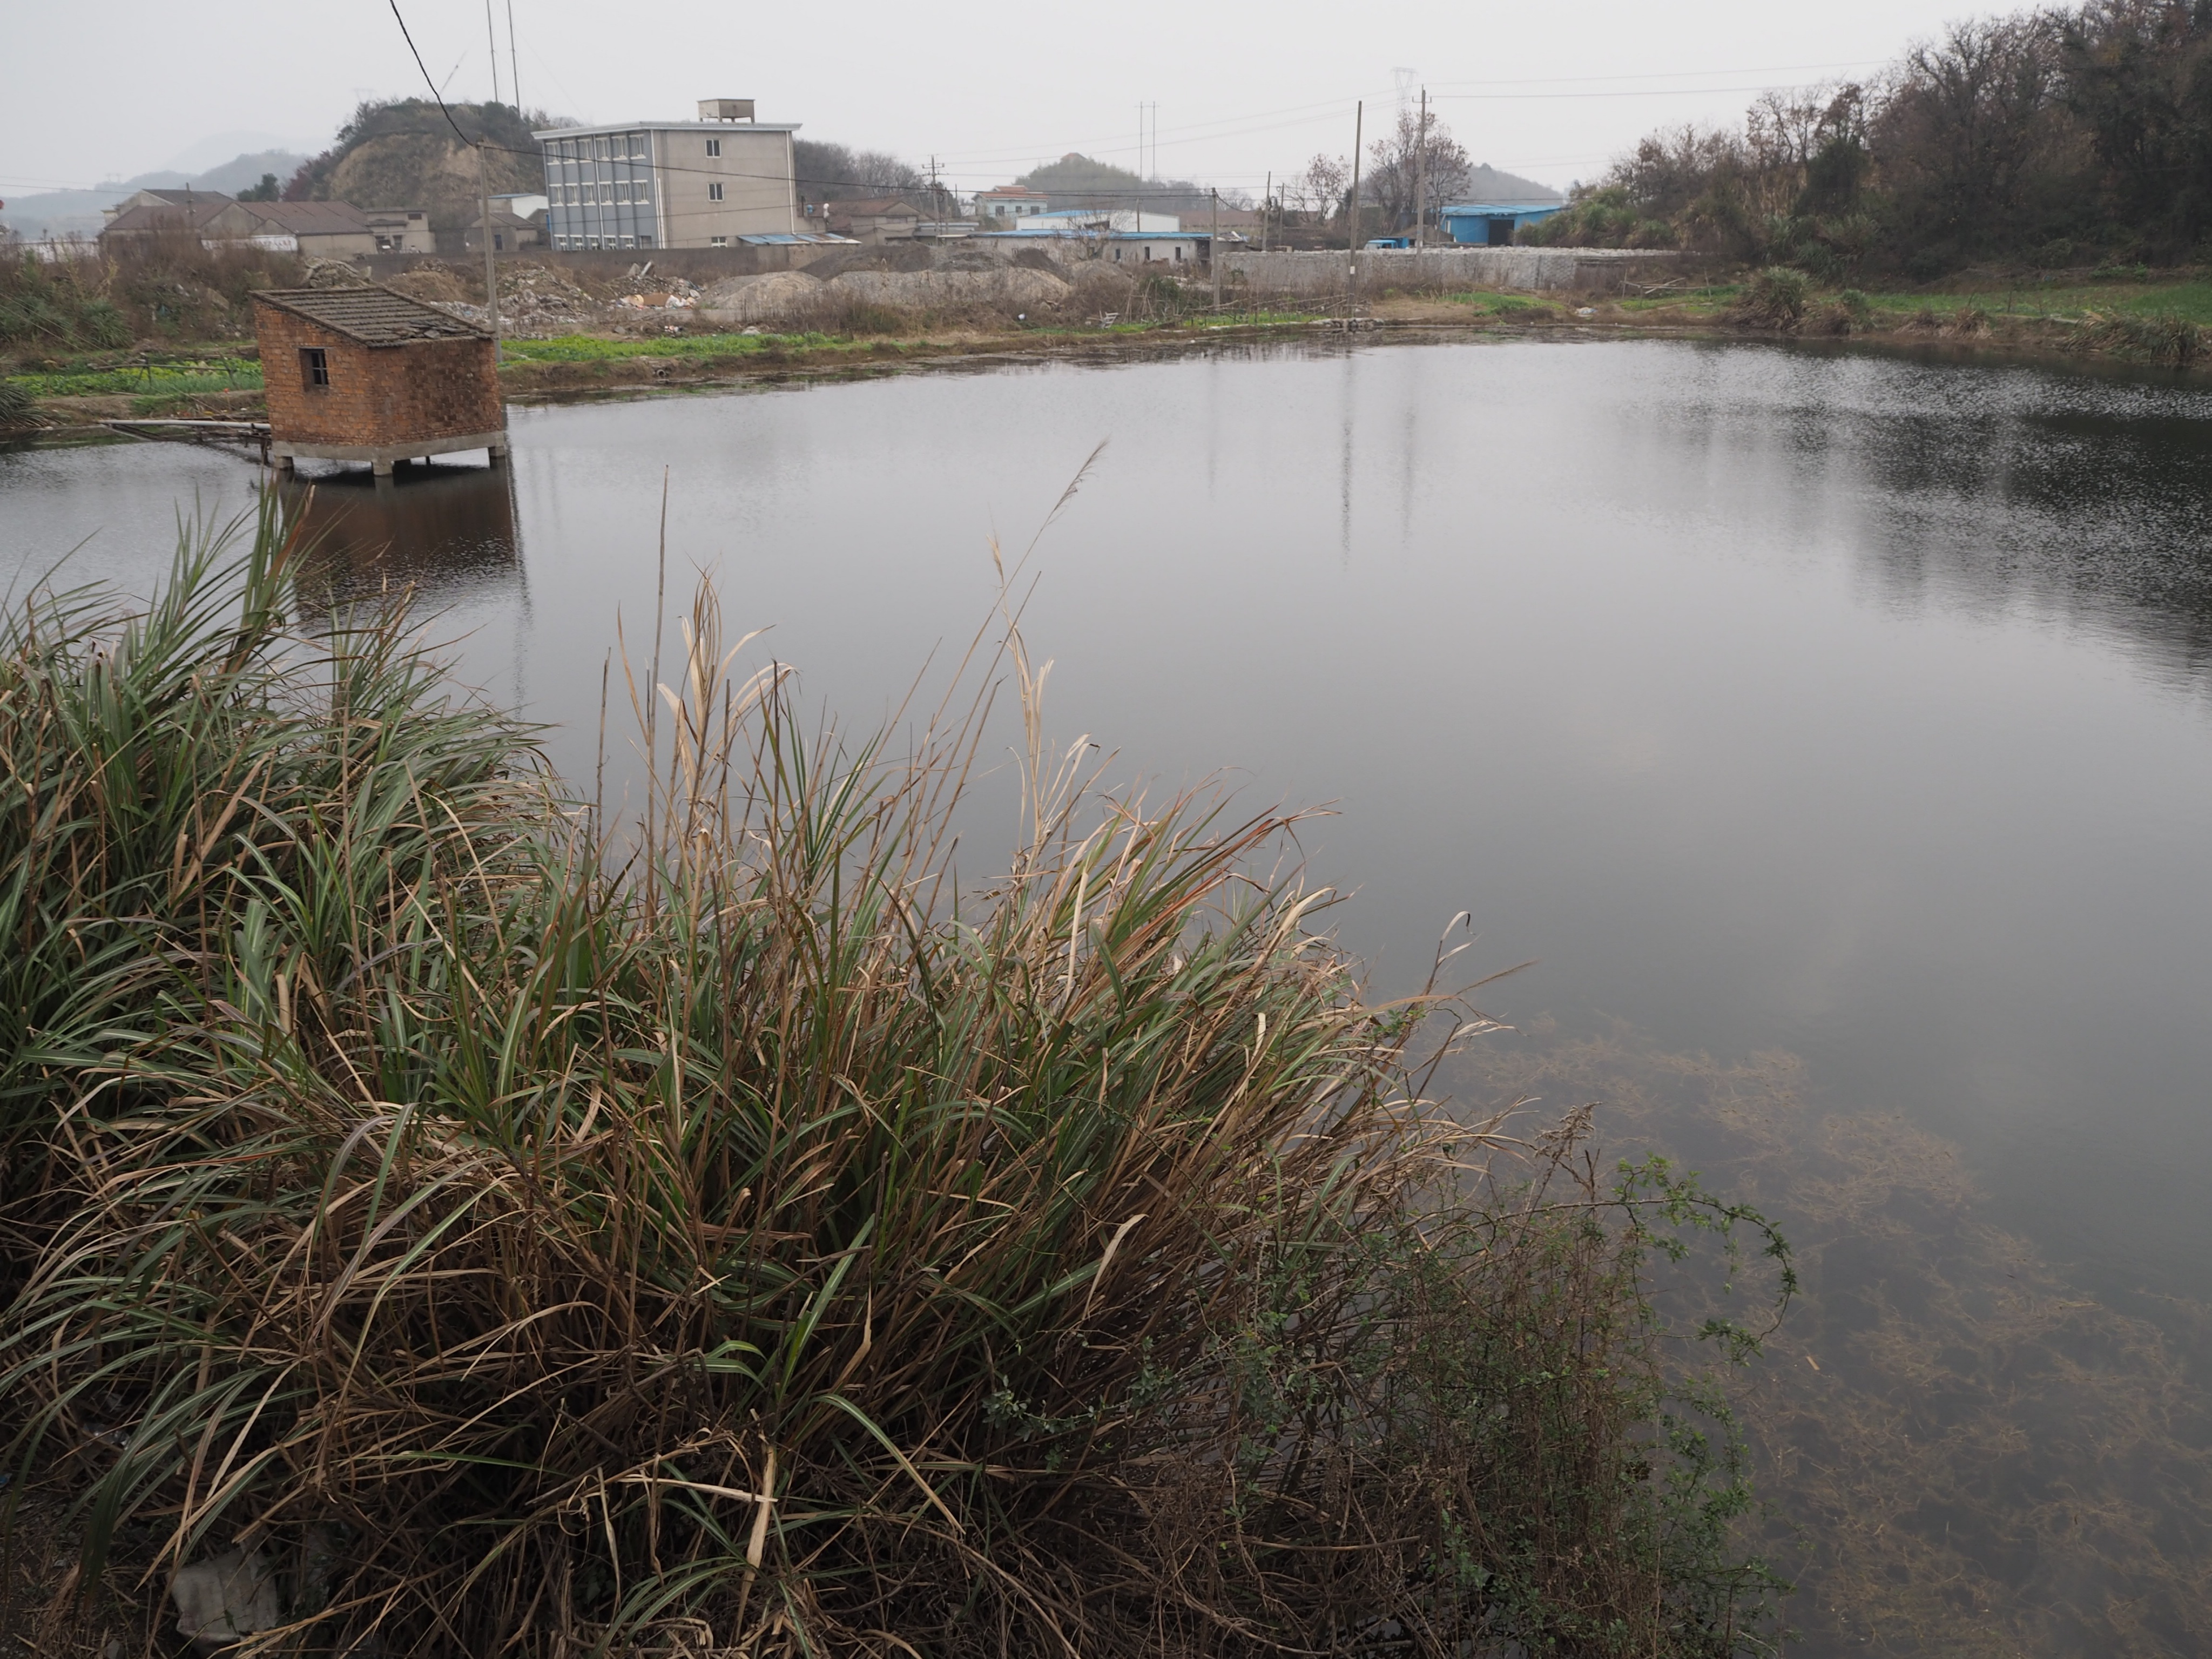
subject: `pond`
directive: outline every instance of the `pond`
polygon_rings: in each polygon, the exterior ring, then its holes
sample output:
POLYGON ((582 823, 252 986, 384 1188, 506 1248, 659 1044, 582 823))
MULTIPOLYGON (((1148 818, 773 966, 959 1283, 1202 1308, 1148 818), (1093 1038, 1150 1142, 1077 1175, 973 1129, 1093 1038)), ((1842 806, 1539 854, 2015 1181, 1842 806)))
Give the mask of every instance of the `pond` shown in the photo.
MULTIPOLYGON (((2212 392, 2183 381, 1727 343, 1467 342, 1254 349, 1115 366, 1038 365, 514 412, 511 473, 443 465, 385 484, 336 476, 315 493, 331 591, 424 588, 471 680, 547 723, 563 770, 588 777, 617 615, 634 657, 649 649, 664 507, 672 618, 700 569, 716 575, 731 632, 769 627, 753 650, 798 665, 807 700, 866 726, 946 675, 996 603, 992 538, 1036 580, 1022 625, 1033 653, 1052 659, 1047 727, 1101 744, 1112 775, 1174 788, 1220 776, 1249 805, 1327 804, 1300 836, 1312 876, 1346 891, 1332 925, 1389 993, 1417 987, 1455 912, 1474 917, 1469 975, 1532 961, 1480 998, 1515 1027, 1458 1086, 1623 1100, 1620 1132, 1692 1146, 1718 1188, 1738 1174, 1808 1242, 1811 1315, 1775 1345, 1881 1416, 1931 1386, 1883 1346, 1901 1261, 1853 1253, 1879 1227, 1834 1195, 1837 1123, 1889 1126, 1851 1156, 1892 1172, 1882 1224, 1946 1240, 1955 1329, 1898 1339, 1988 1397, 1929 1424, 1917 1454, 1861 1447, 1856 1517, 1815 1531, 1796 1620, 1814 1647, 1963 1652, 1997 1636, 2042 1652, 2094 1641, 2179 1653, 2212 1638, 2197 1577, 2212 1560, 2196 1361, 2212 1253, 2212 392), (2047 1411, 2106 1415, 2108 1501, 2135 1531, 2069 1534, 2006 1474, 2004 1435, 2027 1432, 2013 1357, 1952 1340, 1995 1318, 1968 1278, 2029 1275, 2044 1309, 2094 1305, 2112 1329, 2036 1338, 2062 1370, 2117 1342, 2127 1395, 2039 1395, 2047 1411), (1939 1482, 1960 1486, 1904 1559, 1842 1536, 1885 1504, 1927 1517, 1939 1482), (2133 1433, 2134 1474, 2110 1468, 2114 1422, 2165 1401, 2133 1433), (1777 1105, 1753 1131, 1729 1114, 1751 1094, 1777 1105), (1942 1165, 1942 1215, 1925 1214, 1927 1171, 1942 1165), (1838 1314, 1881 1285, 1889 1313, 1838 1314)), ((166 565, 178 514, 248 507, 255 470, 213 452, 154 445, 0 455, 0 567, 16 584, 52 564, 143 587, 166 565)), ((1804 1475, 1803 1411, 1754 1425, 1783 1509, 1804 1475)), ((2089 1490, 2071 1466, 2033 1479, 2089 1490)))

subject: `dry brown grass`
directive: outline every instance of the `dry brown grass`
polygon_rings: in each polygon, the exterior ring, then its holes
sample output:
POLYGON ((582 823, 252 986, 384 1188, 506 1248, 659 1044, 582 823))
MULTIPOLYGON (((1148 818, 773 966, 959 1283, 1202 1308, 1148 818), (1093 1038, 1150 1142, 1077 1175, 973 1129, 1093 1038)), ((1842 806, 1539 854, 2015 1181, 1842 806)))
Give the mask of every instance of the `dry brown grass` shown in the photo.
POLYGON ((235 1545, 283 1573, 289 1623, 256 1635, 252 1651, 562 1655, 698 1640, 748 1654, 1254 1654, 1316 1649, 1446 1655, 1512 1641, 1601 1654, 1726 1655, 1758 1645, 1765 1577, 1725 1547, 1743 1495, 1725 1454, 1670 1420, 1646 1262, 1678 1230, 1748 1220, 1658 1172, 1613 1186, 1575 1130, 1522 1148, 1431 1114, 1403 1054, 1434 1000, 1376 1009, 1310 920, 1323 902, 1275 864, 1289 820, 1109 792, 1042 738, 1041 686, 1008 613, 1001 655, 902 750, 799 723, 779 668, 743 675, 703 589, 663 685, 658 641, 633 698, 657 781, 641 823, 611 825, 544 778, 523 733, 455 697, 391 615, 299 637, 282 624, 289 552, 271 517, 237 589, 196 553, 150 614, 119 616, 103 595, 37 600, 0 647, 0 846, 9 984, 40 999, 0 1068, 15 1158, 0 1370, 27 1511, 78 1547, 40 1617, 58 1643, 127 1617, 143 1636, 174 1568, 235 1545), (1025 729, 1022 834, 1002 871, 955 878, 953 818, 1001 682, 1018 694, 1025 729))

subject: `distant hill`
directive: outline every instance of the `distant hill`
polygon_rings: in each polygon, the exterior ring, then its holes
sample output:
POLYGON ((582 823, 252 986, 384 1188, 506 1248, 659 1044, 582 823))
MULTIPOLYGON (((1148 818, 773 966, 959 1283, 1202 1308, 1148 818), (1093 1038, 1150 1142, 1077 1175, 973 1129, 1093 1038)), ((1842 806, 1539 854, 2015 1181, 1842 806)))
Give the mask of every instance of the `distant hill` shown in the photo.
MULTIPOLYGON (((362 208, 418 207, 428 209, 433 230, 459 231, 475 220, 479 191, 477 155, 459 136, 434 102, 410 99, 360 105, 330 148, 299 166, 283 191, 286 201, 343 200, 362 208)), ((454 121, 471 141, 488 140, 485 159, 491 194, 543 191, 545 183, 540 150, 531 132, 557 123, 540 112, 526 114, 509 105, 449 105, 454 121)))
POLYGON ((1564 193, 1531 180, 1502 171, 1485 163, 1472 168, 1463 192, 1456 199, 1469 203, 1507 204, 1526 203, 1534 204, 1565 203, 1564 193))
POLYGON ((1203 187, 1187 180, 1146 179, 1136 173, 1076 153, 1069 153, 1056 161, 1036 167, 1014 182, 1048 195, 1052 209, 1133 208, 1167 213, 1191 212, 1206 205, 1211 198, 1203 187))
POLYGON ((170 170, 150 172, 88 190, 53 191, 10 197, 0 219, 30 240, 52 236, 95 235, 104 224, 101 210, 139 190, 188 187, 232 195, 257 183, 264 174, 274 173, 280 181, 290 177, 307 159, 292 151, 270 150, 242 155, 195 175, 170 170))

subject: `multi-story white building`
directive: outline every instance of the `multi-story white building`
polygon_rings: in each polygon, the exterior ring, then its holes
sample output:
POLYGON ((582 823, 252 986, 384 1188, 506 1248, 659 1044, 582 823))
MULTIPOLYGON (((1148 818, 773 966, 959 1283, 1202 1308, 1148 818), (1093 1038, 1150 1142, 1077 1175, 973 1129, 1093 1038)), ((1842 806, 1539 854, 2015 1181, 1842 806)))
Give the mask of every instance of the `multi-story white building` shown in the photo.
POLYGON ((799 233, 793 137, 799 125, 759 123, 750 100, 706 100, 698 103, 700 118, 692 122, 641 122, 536 131, 545 162, 549 242, 556 250, 728 246, 744 235, 799 233))

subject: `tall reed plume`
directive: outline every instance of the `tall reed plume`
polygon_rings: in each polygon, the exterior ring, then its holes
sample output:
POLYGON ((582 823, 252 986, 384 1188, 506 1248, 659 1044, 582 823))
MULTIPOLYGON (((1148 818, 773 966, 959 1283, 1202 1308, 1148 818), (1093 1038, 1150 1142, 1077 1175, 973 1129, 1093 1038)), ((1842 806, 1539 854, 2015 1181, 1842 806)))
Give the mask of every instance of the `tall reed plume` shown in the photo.
POLYGON ((781 670, 738 674, 709 588, 694 600, 672 683, 641 688, 657 754, 644 822, 609 825, 547 774, 524 727, 465 700, 390 610, 309 637, 285 623, 291 545, 270 510, 241 562, 198 534, 152 605, 43 590, 0 633, 0 1092, 9 1154, 1 1382, 24 1492, 68 1499, 78 1567, 36 1614, 53 1626, 156 1603, 176 1568, 229 1548, 277 1581, 279 1613, 240 1651, 491 1656, 655 1650, 982 1655, 1534 1650, 1719 1655, 1756 1645, 1769 1576, 1728 1545, 1744 1494, 1726 1453, 1671 1398, 1644 1263, 1680 1227, 1741 1220, 1663 1170, 1604 1177, 1575 1126, 1528 1146, 1452 1122, 1420 1100, 1407 1046, 1442 1000, 1374 1008, 1312 919, 1325 899, 1273 870, 1289 819, 1112 793, 1043 743, 1035 671, 1012 623, 975 695, 902 748, 803 724, 781 670), (1024 702, 1024 834, 994 879, 956 880, 950 829, 1006 676, 1024 702))

